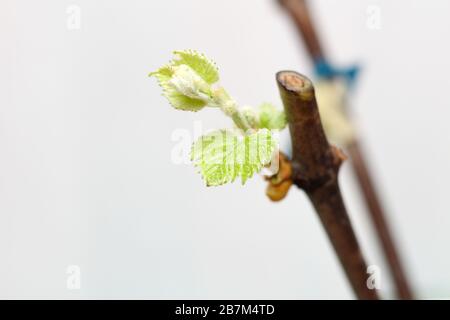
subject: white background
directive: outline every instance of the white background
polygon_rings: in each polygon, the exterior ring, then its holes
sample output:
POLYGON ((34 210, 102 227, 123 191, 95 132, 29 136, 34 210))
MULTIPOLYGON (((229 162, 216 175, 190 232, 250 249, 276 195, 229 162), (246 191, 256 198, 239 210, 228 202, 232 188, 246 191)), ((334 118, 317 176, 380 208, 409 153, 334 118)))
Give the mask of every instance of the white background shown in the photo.
MULTIPOLYGON (((255 105, 267 100, 281 106, 274 78, 275 71, 293 69, 311 75, 311 64, 294 28, 284 11, 273 0, 219 1, 215 0, 177 1, 122 0, 26 1, 2 0, 0 7, 0 298, 208 298, 354 298, 314 211, 303 193, 293 188, 284 202, 273 204, 264 195, 265 184, 258 175, 244 187, 239 184, 207 189, 192 166, 174 164, 170 155, 177 142, 171 138, 176 128, 192 131, 194 120, 201 120, 204 129, 227 127, 231 122, 215 110, 192 113, 176 111, 168 105, 155 81, 146 75, 170 59, 172 49, 195 48, 214 58, 220 67, 221 82, 239 103, 255 105), (66 269, 70 264, 81 267, 81 290, 68 290, 66 269), (81 29, 68 30, 66 9, 72 4, 81 7, 81 29)), ((450 1, 400 0, 310 0, 326 51, 338 66, 359 62, 364 68, 351 101, 378 185, 390 213, 389 217, 408 272, 420 298, 450 297, 450 268, 449 245, 450 210, 448 183, 450 178, 449 81, 450 1), (381 30, 367 28, 367 7, 376 4, 381 10, 381 30)), ((369 263, 382 267, 382 294, 392 297, 392 288, 347 162, 341 171, 341 182, 350 213, 369 263)))

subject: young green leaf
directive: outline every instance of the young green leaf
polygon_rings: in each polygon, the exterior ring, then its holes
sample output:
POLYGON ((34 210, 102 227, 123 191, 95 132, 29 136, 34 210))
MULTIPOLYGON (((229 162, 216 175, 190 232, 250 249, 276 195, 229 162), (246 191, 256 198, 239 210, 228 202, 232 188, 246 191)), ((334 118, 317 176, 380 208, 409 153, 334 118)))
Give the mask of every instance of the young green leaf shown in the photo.
POLYGON ((178 91, 171 87, 163 88, 163 93, 173 107, 177 109, 187 111, 191 111, 195 112, 200 110, 208 104, 204 100, 192 98, 182 94, 178 91))
POLYGON ((216 64, 212 60, 208 59, 205 55, 194 50, 178 50, 173 52, 175 54, 179 56, 179 59, 174 60, 173 63, 175 65, 187 65, 192 69, 209 84, 213 84, 219 80, 219 75, 218 70, 216 64))
POLYGON ((153 72, 149 75, 156 77, 163 90, 163 94, 174 108, 187 111, 198 111, 207 105, 207 100, 209 88, 208 84, 198 76, 189 67, 175 66, 168 64, 153 72))
POLYGON ((241 178, 242 184, 255 173, 260 171, 262 167, 270 163, 274 151, 277 145, 270 131, 266 129, 262 129, 246 135, 242 135, 235 131, 229 130, 219 130, 203 136, 198 139, 192 147, 191 156, 193 162, 199 169, 208 186, 215 186, 234 181, 237 177, 241 178))

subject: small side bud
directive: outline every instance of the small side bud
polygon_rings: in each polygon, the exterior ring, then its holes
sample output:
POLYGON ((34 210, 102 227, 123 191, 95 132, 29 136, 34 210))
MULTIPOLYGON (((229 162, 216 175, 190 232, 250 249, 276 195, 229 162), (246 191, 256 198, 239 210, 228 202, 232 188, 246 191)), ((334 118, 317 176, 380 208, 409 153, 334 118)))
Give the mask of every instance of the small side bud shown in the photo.
POLYGON ((277 185, 270 184, 267 186, 266 193, 267 197, 271 200, 275 202, 281 201, 281 200, 285 198, 288 193, 289 190, 292 185, 292 180, 286 180, 277 185))

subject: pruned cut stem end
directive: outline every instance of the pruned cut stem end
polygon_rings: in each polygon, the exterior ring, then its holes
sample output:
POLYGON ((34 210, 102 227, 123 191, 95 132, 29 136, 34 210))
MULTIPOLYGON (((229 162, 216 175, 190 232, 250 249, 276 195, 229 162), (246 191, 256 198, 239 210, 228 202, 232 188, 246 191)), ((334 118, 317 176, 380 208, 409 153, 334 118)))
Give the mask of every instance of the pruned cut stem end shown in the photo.
POLYGON ((305 76, 299 73, 292 71, 281 71, 277 73, 277 80, 286 90, 297 93, 303 98, 301 99, 310 100, 314 95, 314 88, 312 82, 305 76))

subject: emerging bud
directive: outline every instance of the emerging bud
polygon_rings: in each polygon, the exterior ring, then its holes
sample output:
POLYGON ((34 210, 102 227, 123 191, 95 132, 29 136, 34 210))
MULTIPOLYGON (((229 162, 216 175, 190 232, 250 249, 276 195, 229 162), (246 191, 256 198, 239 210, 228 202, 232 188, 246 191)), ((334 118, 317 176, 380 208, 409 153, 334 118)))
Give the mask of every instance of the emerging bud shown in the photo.
POLYGON ((209 84, 205 81, 193 70, 189 66, 185 65, 181 65, 177 66, 172 66, 173 74, 171 78, 167 84, 176 90, 183 95, 191 98, 198 99, 202 100, 208 103, 211 99, 211 89, 209 84))

